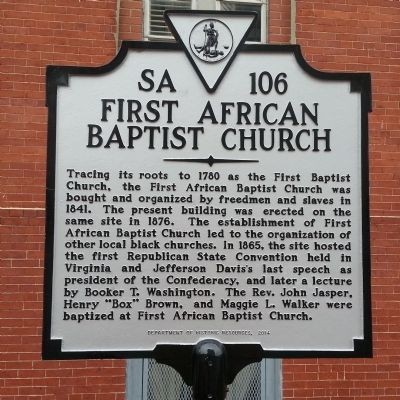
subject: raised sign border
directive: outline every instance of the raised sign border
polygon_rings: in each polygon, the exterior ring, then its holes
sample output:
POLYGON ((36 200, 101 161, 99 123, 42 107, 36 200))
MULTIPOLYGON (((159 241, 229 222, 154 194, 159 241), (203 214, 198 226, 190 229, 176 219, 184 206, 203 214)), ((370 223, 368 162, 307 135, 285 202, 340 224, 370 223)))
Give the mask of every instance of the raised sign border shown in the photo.
MULTIPOLYGON (((112 71, 122 63, 130 49, 157 50, 176 50, 185 51, 179 43, 131 41, 122 43, 119 53, 111 62, 103 66, 97 67, 65 66, 48 66, 46 73, 46 104, 48 111, 47 175, 46 198, 45 272, 44 276, 42 357, 47 360, 68 359, 141 358, 153 357, 157 350, 165 346, 161 343, 152 351, 135 350, 105 351, 81 351, 63 352, 61 339, 51 339, 52 290, 53 270, 53 255, 55 192, 56 146, 57 92, 59 86, 68 86, 69 75, 101 75, 112 71)), ((339 72, 324 72, 315 69, 307 63, 303 56, 299 45, 242 44, 237 51, 245 52, 272 53, 292 53, 300 67, 308 74, 316 79, 328 81, 345 81, 350 82, 352 92, 360 92, 361 96, 361 183, 362 205, 362 240, 363 262, 363 295, 364 339, 354 339, 354 351, 318 350, 281 350, 263 351, 263 356, 267 358, 311 358, 372 357, 371 278, 369 211, 368 133, 368 113, 372 111, 371 88, 371 75, 367 73, 339 72)), ((194 346, 177 344, 176 347, 186 351, 194 346)), ((174 356, 180 357, 177 351, 174 356)), ((241 343, 234 346, 240 347, 241 343)))

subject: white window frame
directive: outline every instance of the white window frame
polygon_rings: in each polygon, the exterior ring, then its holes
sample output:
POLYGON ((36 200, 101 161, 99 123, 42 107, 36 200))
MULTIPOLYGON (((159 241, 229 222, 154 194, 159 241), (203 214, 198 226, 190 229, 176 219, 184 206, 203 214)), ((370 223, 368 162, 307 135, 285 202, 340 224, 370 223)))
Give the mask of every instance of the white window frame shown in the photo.
MULTIPOLYGON (((267 10, 268 0, 191 0, 191 10, 221 10, 222 3, 244 3, 257 5, 261 5, 261 41, 256 43, 267 43, 267 10)), ((173 40, 173 36, 166 36, 154 35, 150 34, 150 0, 143 0, 143 16, 144 20, 143 27, 144 30, 143 34, 144 40, 173 40)))

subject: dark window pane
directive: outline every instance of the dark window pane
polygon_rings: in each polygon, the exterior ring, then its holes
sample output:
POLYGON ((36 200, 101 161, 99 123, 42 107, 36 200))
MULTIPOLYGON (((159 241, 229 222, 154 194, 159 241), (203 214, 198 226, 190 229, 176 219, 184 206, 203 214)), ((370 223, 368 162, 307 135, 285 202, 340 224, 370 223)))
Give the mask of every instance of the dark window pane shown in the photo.
POLYGON ((221 2, 221 9, 225 11, 253 11, 257 12, 257 16, 256 23, 254 27, 247 37, 247 41, 261 42, 261 5, 241 3, 229 2, 221 2))
POLYGON ((163 14, 165 10, 180 10, 184 9, 191 10, 191 0, 150 0, 150 35, 165 36, 170 36, 171 34, 165 22, 163 14))

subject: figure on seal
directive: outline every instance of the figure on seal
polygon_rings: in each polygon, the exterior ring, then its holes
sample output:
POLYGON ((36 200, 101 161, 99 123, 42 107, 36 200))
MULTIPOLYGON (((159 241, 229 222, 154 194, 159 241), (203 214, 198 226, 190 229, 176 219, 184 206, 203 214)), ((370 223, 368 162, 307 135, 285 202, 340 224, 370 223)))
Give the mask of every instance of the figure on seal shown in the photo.
POLYGON ((218 44, 218 40, 219 32, 214 28, 214 24, 211 20, 209 28, 206 23, 202 31, 205 33, 204 46, 194 46, 198 53, 203 52, 203 56, 207 58, 208 57, 214 58, 225 53, 217 50, 218 44))

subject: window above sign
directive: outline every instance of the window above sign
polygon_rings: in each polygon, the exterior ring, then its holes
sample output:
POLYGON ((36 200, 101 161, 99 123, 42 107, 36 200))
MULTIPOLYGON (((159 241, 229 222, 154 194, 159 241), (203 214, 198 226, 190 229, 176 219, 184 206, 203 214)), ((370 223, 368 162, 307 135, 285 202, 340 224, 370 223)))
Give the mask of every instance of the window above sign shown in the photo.
POLYGON ((267 4, 267 0, 176 0, 144 0, 144 37, 148 40, 171 40, 172 36, 165 22, 163 14, 165 10, 210 10, 233 11, 255 11, 258 15, 255 26, 248 36, 248 42, 265 43, 266 39, 267 4))

